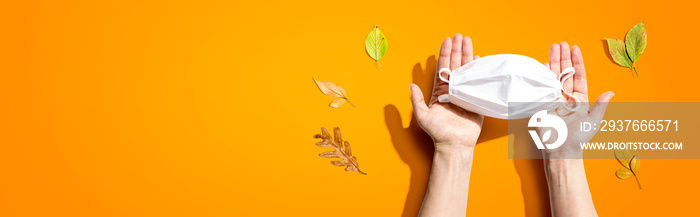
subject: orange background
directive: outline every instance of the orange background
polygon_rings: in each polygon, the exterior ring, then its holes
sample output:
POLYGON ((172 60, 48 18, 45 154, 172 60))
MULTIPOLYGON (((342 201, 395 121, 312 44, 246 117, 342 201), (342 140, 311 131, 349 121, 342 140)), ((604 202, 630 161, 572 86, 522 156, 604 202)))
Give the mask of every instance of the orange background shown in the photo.
MULTIPOLYGON (((356 1, 280 2, 258 1, 60 1, 5 1, 0 4, 0 97, 3 104, 0 115, 0 216, 245 216, 264 215, 349 216, 367 215, 382 216, 415 215, 421 203, 429 170, 431 142, 412 121, 408 85, 414 82, 429 90, 441 40, 459 32, 472 38, 478 55, 518 53, 546 62, 550 44, 564 40, 581 47, 586 63, 592 101, 607 89, 617 93, 612 101, 699 101, 697 63, 698 3, 689 1, 511 1, 356 1), (608 37, 623 38, 629 27, 645 21, 650 43, 637 64, 640 77, 634 78, 631 71, 613 64, 606 56, 601 39, 608 37), (341 128, 367 176, 343 171, 317 155, 327 149, 315 147, 314 133, 337 126, 341 128), (379 71, 364 50, 364 38, 376 23, 385 34, 390 46, 379 71), (310 77, 344 86, 356 107, 328 108, 331 98, 320 94, 310 77)), ((614 160, 586 160, 586 171, 596 207, 600 216, 645 215, 686 215, 696 212, 699 160, 643 160, 639 177, 644 189, 639 191, 634 180, 618 180, 613 173, 621 166, 614 160)), ((468 216, 538 216, 550 214, 541 160, 508 160, 504 121, 488 119, 476 150, 470 188, 468 216)))

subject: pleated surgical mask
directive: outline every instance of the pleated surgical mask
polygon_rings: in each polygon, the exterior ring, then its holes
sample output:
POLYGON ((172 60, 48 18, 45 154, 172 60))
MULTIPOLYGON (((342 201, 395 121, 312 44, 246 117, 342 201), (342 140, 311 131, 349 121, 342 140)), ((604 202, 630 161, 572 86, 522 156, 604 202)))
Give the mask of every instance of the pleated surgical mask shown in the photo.
POLYGON ((561 95, 564 94, 575 99, 577 105, 572 108, 564 104, 563 107, 571 111, 578 110, 581 101, 563 89, 563 83, 574 75, 575 71, 573 67, 567 68, 558 76, 545 66, 536 60, 526 56, 511 54, 500 54, 483 57, 472 61, 455 70, 444 68, 439 70, 439 78, 449 84, 449 93, 439 96, 439 103, 452 103, 465 109, 486 116, 502 119, 512 119, 529 118, 538 111, 552 109, 561 103, 540 103, 544 102, 566 102, 561 95), (443 72, 448 72, 449 80, 443 77, 443 72), (509 108, 509 102, 518 102, 509 108))

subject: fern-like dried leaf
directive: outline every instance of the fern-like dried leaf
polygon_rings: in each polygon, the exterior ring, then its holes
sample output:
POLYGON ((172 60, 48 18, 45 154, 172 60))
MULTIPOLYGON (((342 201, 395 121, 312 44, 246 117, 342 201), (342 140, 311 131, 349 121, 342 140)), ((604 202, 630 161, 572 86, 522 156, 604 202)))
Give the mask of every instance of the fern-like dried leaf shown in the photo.
POLYGON ((340 154, 335 151, 326 151, 328 152, 324 152, 318 155, 321 157, 328 158, 340 158, 340 154))
POLYGON ((334 128, 334 137, 332 137, 328 131, 323 127, 321 128, 322 134, 316 134, 313 138, 322 139, 322 141, 316 143, 317 146, 322 147, 331 147, 335 150, 331 151, 327 151, 319 154, 320 157, 329 158, 339 158, 340 160, 331 161, 332 164, 336 166, 346 166, 345 171, 350 172, 356 171, 362 174, 367 175, 367 174, 361 171, 358 166, 357 158, 352 155, 350 144, 346 141, 342 139, 342 135, 341 131, 339 127, 334 128))
POLYGON ((346 152, 348 156, 352 156, 351 148, 349 142, 345 141, 344 140, 345 148, 345 152, 346 152))

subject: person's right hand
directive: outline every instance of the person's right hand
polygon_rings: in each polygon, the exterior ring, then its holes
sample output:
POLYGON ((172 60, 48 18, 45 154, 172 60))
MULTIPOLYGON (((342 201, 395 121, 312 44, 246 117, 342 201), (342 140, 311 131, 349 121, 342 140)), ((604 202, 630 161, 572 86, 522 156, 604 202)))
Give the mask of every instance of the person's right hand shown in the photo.
POLYGON ((443 41, 440 52, 431 98, 428 104, 425 103, 423 95, 419 87, 415 84, 411 84, 412 103, 414 112, 418 122, 422 129, 431 136, 435 144, 436 149, 443 147, 474 147, 481 131, 483 116, 463 109, 450 103, 438 103, 438 96, 448 93, 449 84, 439 79, 437 74, 441 68, 448 68, 454 70, 478 57, 473 55, 473 49, 471 39, 468 37, 463 38, 461 34, 456 34, 453 41, 448 38, 443 41))
MULTIPOLYGON (((583 59, 580 48, 575 45, 570 48, 566 42, 561 42, 561 44, 553 44, 550 49, 550 62, 544 64, 558 76, 565 69, 573 66, 575 70, 573 78, 565 81, 563 85, 564 89, 575 97, 582 103, 577 111, 571 112, 561 107, 555 110, 556 115, 562 118, 567 125, 569 136, 561 147, 554 149, 543 149, 546 158, 581 158, 583 151, 580 146, 579 142, 588 142, 594 136, 597 131, 580 132, 579 127, 579 123, 583 122, 596 123, 600 123, 607 108, 607 104, 614 94, 611 90, 600 95, 591 110, 588 103, 588 93, 586 75, 583 59)), ((570 104, 576 100, 571 98, 566 99, 570 104)))

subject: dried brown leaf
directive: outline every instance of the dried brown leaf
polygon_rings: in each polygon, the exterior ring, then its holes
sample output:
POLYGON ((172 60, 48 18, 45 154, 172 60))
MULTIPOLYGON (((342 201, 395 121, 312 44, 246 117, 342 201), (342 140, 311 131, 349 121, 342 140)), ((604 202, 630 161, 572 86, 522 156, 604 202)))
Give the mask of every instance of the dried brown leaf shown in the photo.
POLYGON ((352 153, 351 148, 349 142, 345 141, 344 142, 345 147, 344 150, 346 152, 348 156, 352 156, 352 153))
POLYGON ((331 161, 332 164, 336 166, 348 166, 349 163, 345 161, 339 160, 335 161, 331 161))
POLYGON ((342 133, 338 127, 335 127, 334 130, 334 140, 336 143, 337 144, 343 144, 342 133))
POLYGON ((318 155, 321 157, 328 158, 340 158, 341 153, 340 155, 338 152, 334 151, 326 151, 328 152, 324 152, 318 155))
POLYGON ((320 141, 322 142, 317 142, 316 145, 320 147, 332 147, 331 144, 328 143, 324 141, 320 141))
POLYGON ((356 157, 352 156, 352 154, 349 142, 342 139, 342 134, 339 127, 334 128, 334 134, 335 138, 331 136, 329 132, 323 127, 321 128, 322 134, 317 134, 313 137, 315 138, 324 140, 316 143, 317 146, 322 147, 332 147, 335 151, 327 151, 319 154, 320 157, 329 158, 339 158, 340 160, 331 161, 332 164, 336 166, 346 166, 345 170, 348 172, 356 171, 362 174, 367 175, 367 174, 359 170, 357 159, 356 157))
POLYGON ((331 82, 324 82, 318 81, 314 78, 312 78, 315 83, 319 89, 323 94, 328 96, 338 98, 333 100, 332 101, 329 105, 330 107, 337 108, 341 106, 346 102, 350 103, 354 108, 355 106, 353 103, 348 100, 347 94, 344 88, 340 87, 335 84, 331 82))

